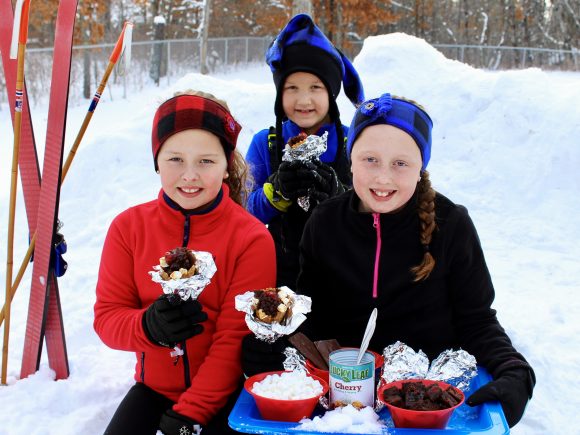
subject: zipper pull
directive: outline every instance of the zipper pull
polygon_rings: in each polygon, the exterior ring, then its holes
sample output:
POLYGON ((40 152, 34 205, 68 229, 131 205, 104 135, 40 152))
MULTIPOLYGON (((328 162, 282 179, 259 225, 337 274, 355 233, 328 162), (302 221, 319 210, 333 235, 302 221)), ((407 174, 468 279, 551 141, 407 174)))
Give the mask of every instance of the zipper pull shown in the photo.
POLYGON ((377 241, 376 243, 375 262, 374 266, 373 283, 373 291, 372 295, 375 300, 378 296, 378 281, 380 258, 382 240, 381 242, 380 213, 372 213, 373 217, 373 226, 376 230, 377 241))
POLYGON ((173 364, 174 366, 178 364, 180 358, 184 353, 184 352, 180 346, 176 344, 174 347, 174 350, 170 352, 170 356, 174 358, 173 360, 173 364))

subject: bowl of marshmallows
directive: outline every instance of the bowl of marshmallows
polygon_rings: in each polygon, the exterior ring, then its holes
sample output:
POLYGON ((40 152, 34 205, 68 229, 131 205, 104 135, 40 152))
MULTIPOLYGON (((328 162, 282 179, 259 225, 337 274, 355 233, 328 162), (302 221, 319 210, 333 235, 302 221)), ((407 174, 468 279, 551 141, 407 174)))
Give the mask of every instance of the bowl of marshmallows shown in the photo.
POLYGON ((244 388, 254 399, 259 412, 263 419, 292 422, 297 422, 304 418, 310 418, 321 396, 325 395, 328 390, 328 383, 317 376, 298 371, 274 371, 262 373, 249 377, 244 384, 244 388))

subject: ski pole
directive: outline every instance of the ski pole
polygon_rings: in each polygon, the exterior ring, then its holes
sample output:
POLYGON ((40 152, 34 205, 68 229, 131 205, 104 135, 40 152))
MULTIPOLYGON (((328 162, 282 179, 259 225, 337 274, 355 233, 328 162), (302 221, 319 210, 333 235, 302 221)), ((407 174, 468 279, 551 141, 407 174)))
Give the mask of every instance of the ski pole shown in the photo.
MULTIPOLYGON (((72 147, 63 166, 61 177, 61 184, 63 182, 75 156, 81 141, 93 115, 97 105, 104 90, 110 75, 120 56, 124 53, 126 65, 129 63, 133 24, 130 22, 126 22, 110 57, 109 62, 102 79, 95 94, 72 147)), ((15 294, 32 256, 34 250, 36 239, 36 231, 32 237, 27 251, 12 285, 9 302, 11 302, 15 294)), ((6 303, 0 312, 0 327, 5 318, 6 303)))
POLYGON ((24 79, 24 61, 28 30, 28 21, 30 0, 17 0, 16 4, 10 56, 12 59, 17 58, 17 74, 15 92, 14 135, 11 178, 8 231, 7 240, 6 285, 5 317, 2 352, 1 384, 6 385, 9 338, 11 297, 13 262, 14 225, 16 201, 16 195, 18 176, 18 167, 23 101, 24 79))

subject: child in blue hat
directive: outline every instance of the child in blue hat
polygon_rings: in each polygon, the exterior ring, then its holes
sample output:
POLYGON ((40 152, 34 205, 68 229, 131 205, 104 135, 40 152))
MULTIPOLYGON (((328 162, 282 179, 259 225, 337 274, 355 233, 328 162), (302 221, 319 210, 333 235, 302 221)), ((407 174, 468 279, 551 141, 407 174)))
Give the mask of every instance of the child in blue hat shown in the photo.
POLYGON ((494 289, 477 233, 465 207, 456 204, 433 189, 426 169, 430 158, 432 121, 428 114, 414 102, 384 94, 379 98, 366 101, 357 109, 349 130, 347 146, 353 178, 353 190, 318 205, 306 225, 300 247, 300 272, 296 291, 312 297, 312 310, 304 326, 306 334, 313 340, 334 338, 343 346, 358 347, 371 309, 378 308, 377 326, 369 347, 378 352, 399 340, 417 350, 421 349, 432 359, 447 349, 464 349, 492 374, 494 380, 473 393, 466 401, 471 406, 494 400, 500 401, 510 428, 521 419, 535 384, 534 371, 522 355, 516 351, 491 307, 494 297, 494 289))
POLYGON ((345 140, 348 130, 341 122, 336 100, 342 85, 348 98, 354 105, 364 100, 363 88, 358 75, 350 61, 335 47, 313 22, 309 15, 299 14, 291 19, 273 42, 266 54, 266 60, 272 71, 276 92, 274 110, 276 118, 276 126, 258 132, 253 138, 246 156, 254 183, 254 189, 248 198, 248 210, 266 224, 275 241, 277 256, 277 286, 286 285, 294 289, 299 268, 298 261, 298 246, 306 220, 317 203, 343 192, 345 186, 350 187, 351 182, 345 150, 345 140), (321 136, 328 131, 327 150, 315 162, 282 162, 282 152, 288 140, 302 132, 321 136), (295 200, 308 194, 311 199, 310 211, 304 211, 295 200))

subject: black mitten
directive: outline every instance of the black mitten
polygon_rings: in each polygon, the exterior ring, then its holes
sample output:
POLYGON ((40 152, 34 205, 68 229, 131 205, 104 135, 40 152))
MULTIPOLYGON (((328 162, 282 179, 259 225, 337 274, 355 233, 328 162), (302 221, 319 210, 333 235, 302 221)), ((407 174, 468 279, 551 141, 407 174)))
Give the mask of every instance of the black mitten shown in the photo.
POLYGON ((319 177, 312 162, 295 160, 291 162, 282 162, 279 167, 277 172, 273 173, 268 179, 268 182, 271 183, 275 191, 279 192, 283 197, 289 200, 295 200, 300 197, 307 195, 310 188, 314 186, 315 181, 319 179, 319 177))
POLYGON ((328 198, 333 197, 344 192, 344 188, 342 184, 339 180, 333 168, 317 159, 312 162, 319 177, 315 185, 315 191, 326 194, 328 198))
POLYGON ((272 371, 283 370, 283 364, 285 357, 283 352, 288 345, 285 339, 280 338, 273 343, 268 343, 257 339, 253 333, 245 336, 242 342, 242 367, 244 374, 249 377, 259 373, 272 371))
POLYGON ((191 419, 176 412, 169 408, 162 416, 160 421, 159 428, 164 435, 197 435, 201 434, 202 428, 200 424, 191 419))
POLYGON ((504 371, 498 378, 481 387, 470 396, 466 402, 469 406, 476 406, 488 401, 499 401, 504 412, 508 425, 512 427, 517 424, 522 417, 529 399, 531 398, 534 383, 530 371, 526 368, 516 368, 504 371))
POLYGON ((162 295, 145 311, 143 318, 143 327, 148 337, 153 343, 168 347, 172 347, 177 343, 181 342, 202 332, 204 327, 199 323, 207 320, 207 314, 203 312, 201 303, 197 300, 190 299, 183 301, 178 297, 162 295))

